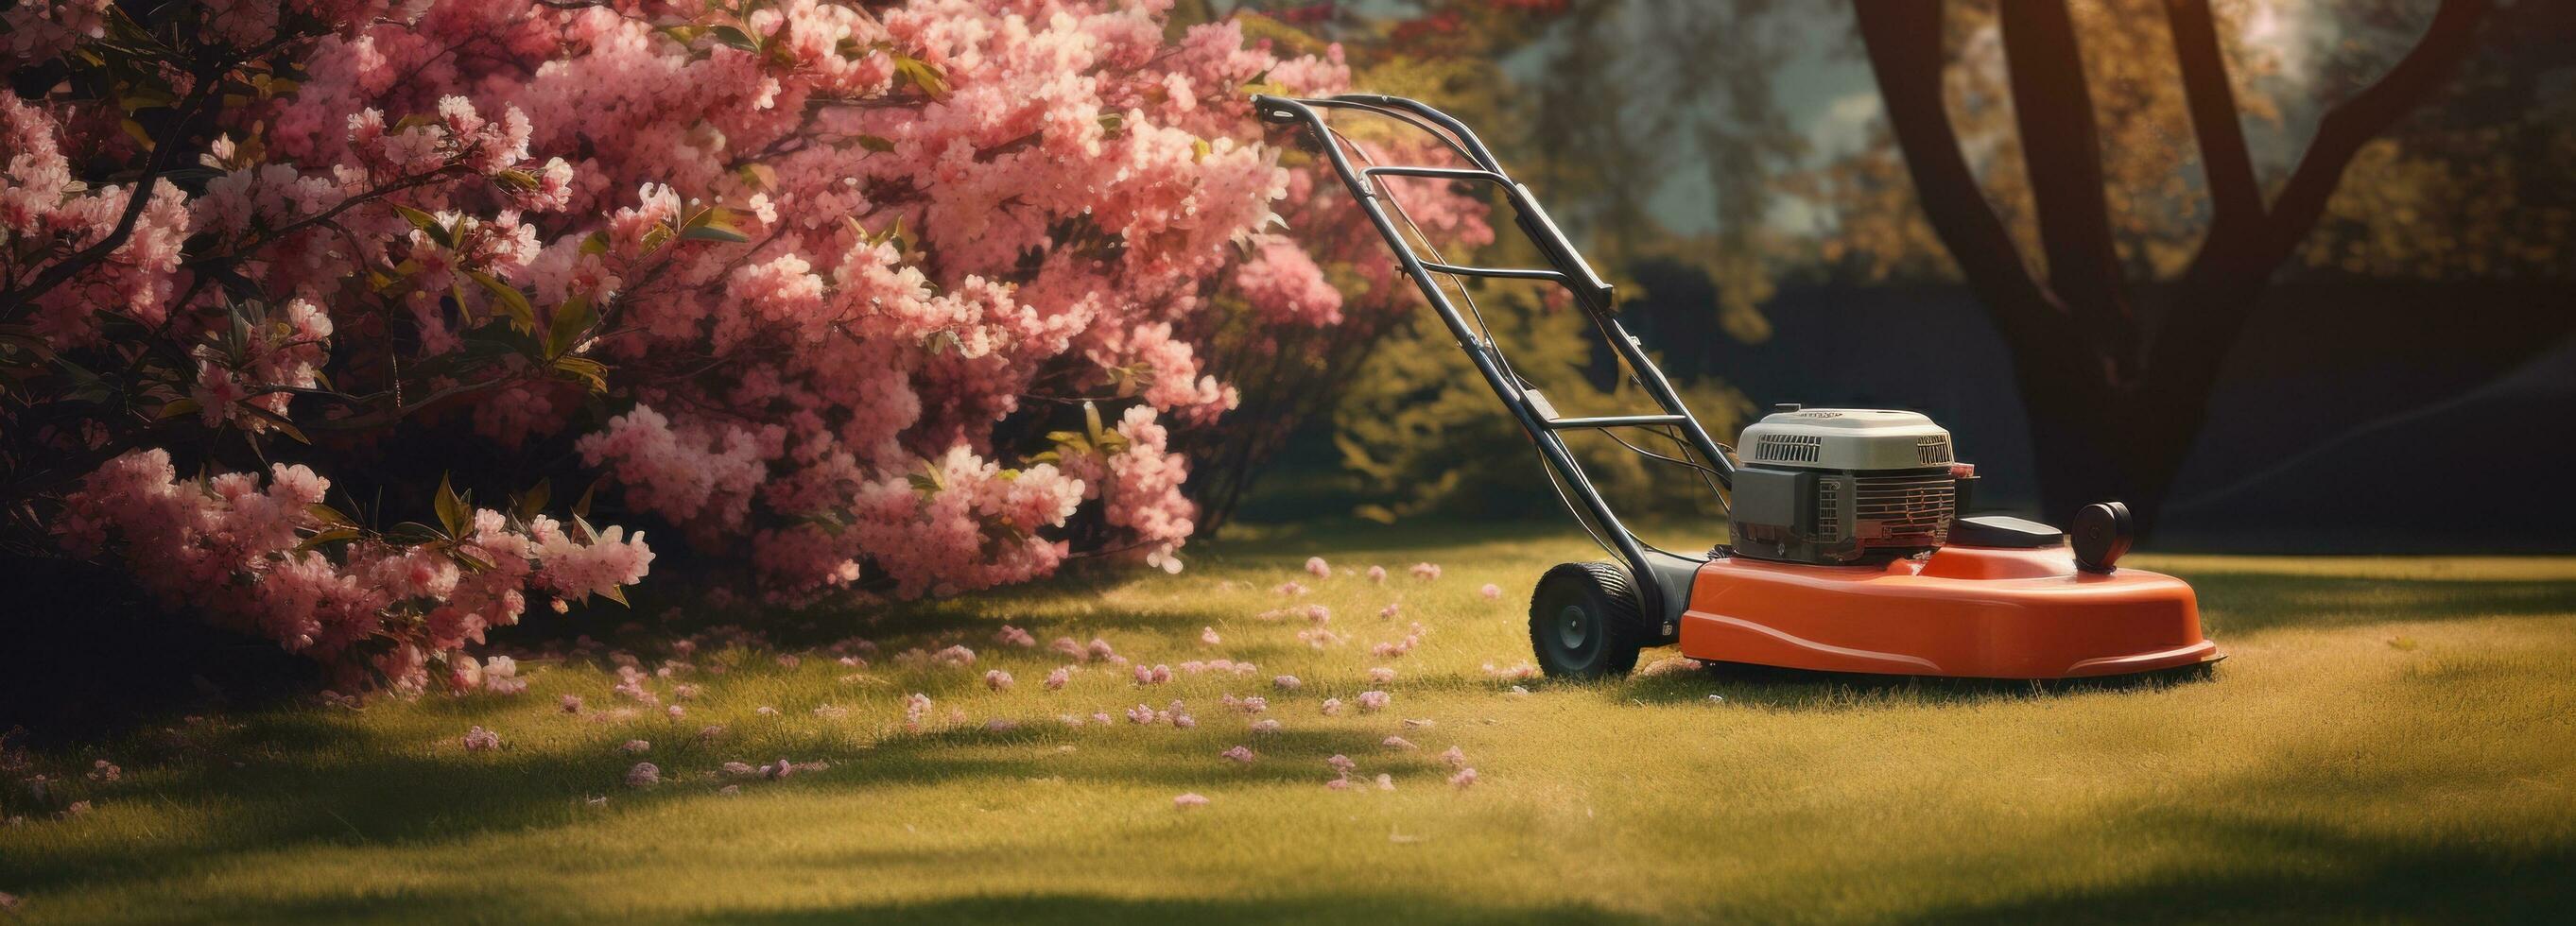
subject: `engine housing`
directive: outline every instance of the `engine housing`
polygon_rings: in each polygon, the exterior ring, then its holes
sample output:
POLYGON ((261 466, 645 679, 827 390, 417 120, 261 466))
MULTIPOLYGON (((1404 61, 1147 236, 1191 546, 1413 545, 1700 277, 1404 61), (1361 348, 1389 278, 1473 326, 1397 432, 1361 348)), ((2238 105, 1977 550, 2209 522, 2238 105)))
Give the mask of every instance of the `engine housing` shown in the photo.
POLYGON ((1922 413, 1871 409, 1807 409, 1784 405, 1742 431, 1732 497, 1732 546, 1738 555, 1783 562, 1837 564, 1877 561, 1929 552, 1944 543, 1962 492, 1949 433, 1922 413))

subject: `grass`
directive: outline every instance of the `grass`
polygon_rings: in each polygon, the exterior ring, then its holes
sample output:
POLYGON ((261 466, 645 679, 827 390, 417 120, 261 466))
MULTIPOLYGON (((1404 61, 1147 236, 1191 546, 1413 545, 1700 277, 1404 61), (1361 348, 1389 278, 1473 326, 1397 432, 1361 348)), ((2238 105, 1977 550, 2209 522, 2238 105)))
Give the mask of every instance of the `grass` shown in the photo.
MULTIPOLYGON (((766 649, 708 647, 687 718, 594 722, 557 711, 559 693, 612 707, 612 675, 586 660, 539 666, 528 695, 284 709, 177 724, 124 742, 36 757, 94 812, 57 820, 12 783, 8 811, 40 815, 0 832, 0 890, 22 895, 28 922, 672 921, 1697 921, 2547 920, 2576 898, 2576 559, 2134 558, 2193 579, 2229 659, 2211 682, 2073 692, 1694 671, 1587 686, 1530 682, 1525 696, 1480 669, 1528 659, 1520 612, 1530 580, 1582 547, 1567 534, 1505 527, 1449 536, 1375 528, 1249 537, 1203 551, 1185 576, 1119 574, 872 613, 832 613, 791 647, 862 634, 885 648, 864 671, 812 651, 790 669, 766 649), (1088 669, 1059 693, 1037 683, 1061 658, 991 644, 1005 622, 1050 638, 1101 636, 1146 663, 1228 656, 1261 664, 1257 678, 1191 674, 1143 693, 1115 669, 1088 669), (1316 652, 1295 638, 1304 620, 1261 620, 1287 581, 1305 581, 1350 643, 1316 652), (1199 727, 1064 726, 1053 717, 1181 698, 1199 727), (720 794, 719 763, 783 757, 832 767, 720 794), (1388 711, 1321 716, 1322 697, 1354 698, 1375 664, 1398 669, 1388 711), (895 651, 964 641, 982 656, 972 669, 900 668, 895 651), (622 787, 626 739, 645 738, 670 781, 647 791, 622 787), (1333 753, 1394 778, 1394 792, 1326 790, 1333 753), (1281 732, 1255 736, 1219 694, 1266 694, 1281 732), (1367 649, 1418 619, 1430 633, 1409 656, 1373 660, 1367 649), (1453 789, 1435 752, 1456 744, 1481 774, 1473 788, 1453 789), (927 730, 903 730, 899 699, 919 690, 938 702, 927 730), (457 737, 476 723, 500 732, 505 749, 468 755, 457 737), (77 778, 99 756, 124 764, 115 784, 77 778), (1310 552, 1331 558, 1337 576, 1318 583, 1298 570, 1310 552), (1018 676, 1014 691, 986 692, 979 676, 997 666, 1018 676), (1436 583, 1402 576, 1420 559, 1445 567, 1436 583), (1374 562, 1398 574, 1380 588, 1354 574, 1374 562), (1238 743, 1260 752, 1250 767, 1217 756, 1238 743), (1270 690, 1280 672, 1306 679, 1302 692, 1270 690), (1175 810, 1181 792, 1207 795, 1207 807, 1175 810), (1379 745, 1400 732, 1421 751, 1379 745)), ((655 659, 653 634, 617 639, 655 659)))

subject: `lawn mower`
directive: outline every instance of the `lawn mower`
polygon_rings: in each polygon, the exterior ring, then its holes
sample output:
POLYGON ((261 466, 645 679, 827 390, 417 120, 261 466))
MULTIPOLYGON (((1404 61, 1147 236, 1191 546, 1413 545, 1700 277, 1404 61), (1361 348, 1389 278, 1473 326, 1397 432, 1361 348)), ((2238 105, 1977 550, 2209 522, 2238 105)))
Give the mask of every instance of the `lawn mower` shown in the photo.
POLYGON ((1561 501, 1616 561, 1564 563, 1541 576, 1532 597, 1528 631, 1539 666, 1551 677, 1593 678, 1630 672, 1644 647, 1676 644, 1689 659, 1842 673, 2038 680, 2204 671, 2222 656, 2201 631, 2194 591, 2177 578, 2116 565, 2134 533, 2129 511, 2117 501, 2089 505, 2077 515, 2072 533, 2014 516, 1966 514, 1977 479, 1973 466, 1957 461, 1948 431, 1912 411, 1780 406, 1746 428, 1733 448, 1715 442, 1617 316, 1613 293, 1524 186, 1513 180, 1468 126, 1431 106, 1401 97, 1355 94, 1323 98, 1253 97, 1256 113, 1267 122, 1302 126, 1509 413, 1527 433, 1561 501), (1485 328, 1466 278, 1536 281, 1564 288, 1659 414, 1561 417, 1537 387, 1513 369, 1485 328), (1639 454, 1696 471, 1727 511, 1731 539, 1700 555, 1653 547, 1624 525, 1567 447, 1565 433, 1586 430, 1606 432, 1639 454), (1477 267, 1448 262, 1406 213, 1385 177, 1491 185, 1547 267, 1477 267), (1466 166, 1381 165, 1326 121, 1325 109, 1387 117, 1427 134, 1466 166), (1658 437, 1677 451, 1667 455, 1618 437, 1621 432, 1658 437), (1464 314, 1438 279, 1454 286, 1464 314))

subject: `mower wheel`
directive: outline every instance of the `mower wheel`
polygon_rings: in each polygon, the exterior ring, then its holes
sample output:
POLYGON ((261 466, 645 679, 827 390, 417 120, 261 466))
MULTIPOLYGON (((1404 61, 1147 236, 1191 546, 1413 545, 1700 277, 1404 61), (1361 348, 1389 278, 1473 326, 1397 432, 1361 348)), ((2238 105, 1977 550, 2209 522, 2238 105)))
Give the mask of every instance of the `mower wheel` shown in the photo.
POLYGON ((1627 572, 1611 562, 1562 563, 1545 573, 1534 591, 1529 622, 1530 636, 1538 664, 1548 677, 1586 679, 1625 675, 1633 669, 1647 637, 1637 596, 1627 572))

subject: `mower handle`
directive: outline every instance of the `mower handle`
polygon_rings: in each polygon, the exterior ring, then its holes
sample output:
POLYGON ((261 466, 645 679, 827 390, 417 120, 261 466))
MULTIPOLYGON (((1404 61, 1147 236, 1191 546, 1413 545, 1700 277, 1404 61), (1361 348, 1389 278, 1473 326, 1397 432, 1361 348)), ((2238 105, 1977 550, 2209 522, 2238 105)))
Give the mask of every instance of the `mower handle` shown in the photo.
MULTIPOLYGON (((1658 577, 1671 571, 1616 515, 1563 442, 1561 430, 1677 426, 1720 484, 1732 488, 1734 466, 1682 401, 1662 371, 1616 319, 1613 288, 1598 275, 1526 187, 1510 176, 1477 135, 1456 118, 1417 100, 1376 94, 1348 94, 1324 98, 1293 98, 1262 94, 1251 98, 1257 117, 1272 123, 1304 126, 1313 134, 1334 171, 1487 382, 1536 445, 1543 462, 1571 492, 1565 500, 1577 518, 1600 524, 1634 576, 1644 612, 1659 617, 1669 633, 1681 610, 1679 596, 1665 592, 1658 577), (1665 414, 1560 419, 1513 373, 1480 327, 1471 324, 1432 277, 1436 274, 1549 281, 1566 289, 1665 414), (1424 261, 1390 220, 1378 191, 1380 174, 1490 183, 1501 189, 1515 214, 1515 224, 1547 261, 1549 269, 1485 268, 1424 261), (1357 170, 1318 109, 1360 110, 1392 118, 1418 128, 1461 156, 1472 168, 1374 165, 1357 170)), ((1664 559, 1683 559, 1654 549, 1664 559)))

